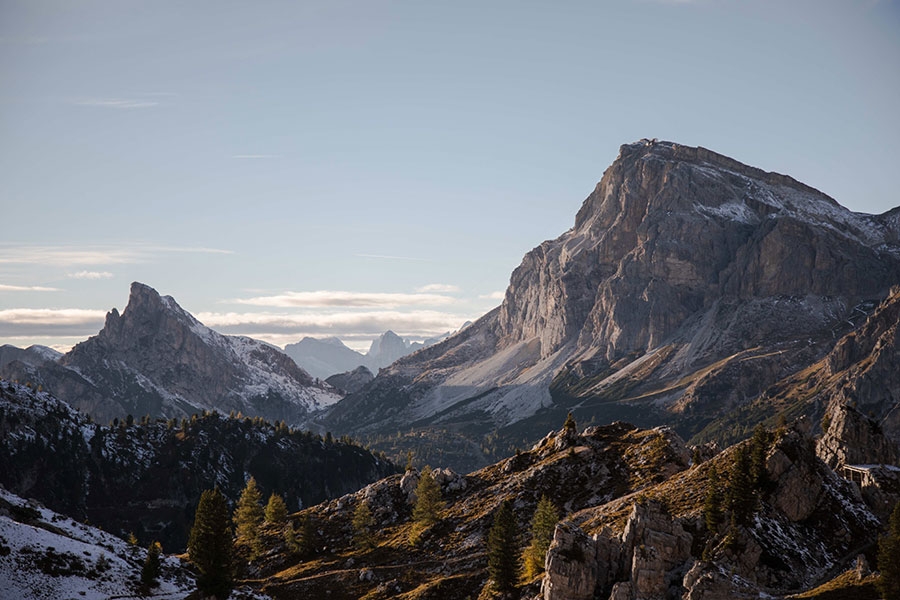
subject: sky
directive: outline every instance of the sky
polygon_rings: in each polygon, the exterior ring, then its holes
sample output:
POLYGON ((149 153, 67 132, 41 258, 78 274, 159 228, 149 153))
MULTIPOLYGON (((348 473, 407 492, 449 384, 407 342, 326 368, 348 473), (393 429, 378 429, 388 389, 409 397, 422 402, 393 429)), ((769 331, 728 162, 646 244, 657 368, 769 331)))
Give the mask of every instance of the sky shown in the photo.
POLYGON ((900 160, 900 0, 683 0, 382 2, 377 0, 304 2, 0 0, 0 344, 42 344, 64 350, 99 331, 110 308, 124 309, 132 280, 150 285, 221 333, 249 335, 282 346, 308 336, 336 336, 360 350, 387 328, 415 340, 458 328, 499 304, 512 271, 531 248, 570 229, 577 211, 624 143, 650 138, 700 145, 764 169, 786 173, 828 194, 855 212, 880 213, 900 204, 893 178, 900 160))

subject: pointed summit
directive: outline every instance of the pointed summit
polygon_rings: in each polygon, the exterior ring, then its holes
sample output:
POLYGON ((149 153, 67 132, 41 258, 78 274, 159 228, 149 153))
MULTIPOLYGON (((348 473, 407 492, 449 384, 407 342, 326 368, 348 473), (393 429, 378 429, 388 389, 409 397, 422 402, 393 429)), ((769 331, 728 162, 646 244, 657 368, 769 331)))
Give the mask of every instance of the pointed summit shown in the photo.
POLYGON ((131 287, 128 304, 121 314, 114 308, 108 314, 104 328, 96 335, 77 345, 57 362, 38 368, 32 377, 43 382, 45 388, 101 421, 130 414, 157 417, 180 417, 207 410, 215 410, 226 414, 233 410, 248 415, 301 424, 310 412, 336 402, 340 397, 333 388, 314 379, 281 351, 268 344, 246 337, 221 335, 199 322, 170 296, 163 296, 146 284, 135 282, 131 287))

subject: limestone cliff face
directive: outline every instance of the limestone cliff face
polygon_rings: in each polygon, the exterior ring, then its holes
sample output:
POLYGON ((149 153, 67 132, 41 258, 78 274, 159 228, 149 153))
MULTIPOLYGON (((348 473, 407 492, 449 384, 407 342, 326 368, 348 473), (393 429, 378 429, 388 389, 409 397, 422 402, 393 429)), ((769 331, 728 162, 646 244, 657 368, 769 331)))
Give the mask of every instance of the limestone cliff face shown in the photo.
POLYGON ((121 315, 115 308, 108 313, 104 328, 95 336, 79 344, 56 362, 47 363, 35 369, 19 363, 12 363, 4 369, 7 376, 37 381, 57 396, 102 421, 127 415, 161 417, 181 417, 205 410, 240 411, 247 415, 298 423, 312 410, 319 409, 338 400, 339 394, 328 385, 314 379, 277 348, 249 338, 221 335, 205 327, 168 296, 162 296, 145 284, 133 283, 127 307, 121 315))
POLYGON ((693 434, 713 419, 762 395, 771 385, 818 360, 900 280, 900 220, 894 212, 876 216, 850 212, 824 194, 789 177, 756 169, 705 149, 645 140, 625 146, 578 212, 573 229, 529 252, 512 275, 502 305, 456 336, 385 369, 374 382, 335 407, 330 424, 340 431, 393 430, 400 421, 427 424, 483 422, 486 415, 499 428, 523 421, 545 410, 580 408, 580 417, 649 419, 648 425, 678 420, 681 433, 693 434))

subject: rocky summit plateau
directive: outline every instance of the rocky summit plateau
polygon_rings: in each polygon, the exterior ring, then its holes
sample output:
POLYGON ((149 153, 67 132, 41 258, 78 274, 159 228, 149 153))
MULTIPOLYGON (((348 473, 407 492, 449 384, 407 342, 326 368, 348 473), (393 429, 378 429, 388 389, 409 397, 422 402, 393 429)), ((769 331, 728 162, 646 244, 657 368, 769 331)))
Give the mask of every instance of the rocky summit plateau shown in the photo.
MULTIPOLYGON (((766 172, 706 149, 644 139, 625 146, 578 211, 573 228, 529 252, 513 274, 501 305, 467 328, 439 344, 398 360, 370 383, 330 408, 324 423, 333 430, 382 441, 385 434, 413 429, 413 436, 454 436, 479 441, 490 435, 503 441, 495 454, 459 456, 456 465, 471 467, 534 441, 571 410, 580 421, 602 423, 622 419, 644 426, 671 425, 684 437, 729 442, 747 435, 757 421, 774 420, 796 397, 780 403, 767 402, 784 381, 823 359, 843 337, 857 331, 900 281, 900 207, 878 216, 851 212, 825 194, 786 175, 766 172)), ((825 406, 815 401, 794 407, 794 412, 821 416, 825 406)))

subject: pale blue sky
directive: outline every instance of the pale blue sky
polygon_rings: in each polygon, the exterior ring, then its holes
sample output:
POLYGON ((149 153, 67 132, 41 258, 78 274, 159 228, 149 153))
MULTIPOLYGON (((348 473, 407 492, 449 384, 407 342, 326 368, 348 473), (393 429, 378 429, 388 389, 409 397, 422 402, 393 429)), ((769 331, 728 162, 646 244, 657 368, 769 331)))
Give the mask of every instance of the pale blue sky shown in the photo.
POLYGON ((900 203, 893 183, 900 156, 900 2, 839 0, 629 0, 598 2, 181 2, 0 0, 0 196, 3 218, 0 239, 0 343, 68 346, 100 330, 103 312, 124 305, 133 279, 152 285, 222 332, 251 334, 281 345, 307 335, 335 334, 359 348, 385 327, 416 338, 456 327, 499 303, 496 297, 527 250, 571 227, 578 208, 623 144, 648 136, 707 147, 756 166, 793 175, 856 211, 880 213, 900 203))

